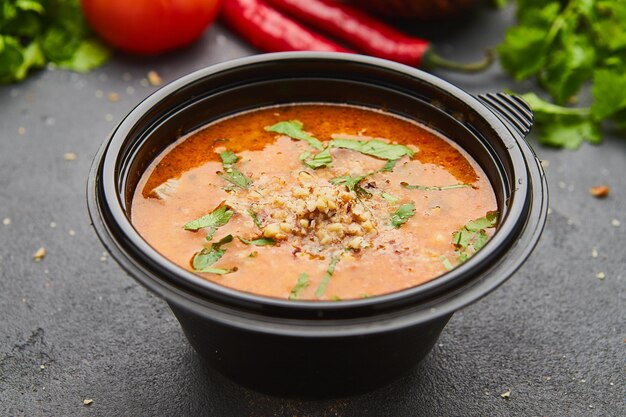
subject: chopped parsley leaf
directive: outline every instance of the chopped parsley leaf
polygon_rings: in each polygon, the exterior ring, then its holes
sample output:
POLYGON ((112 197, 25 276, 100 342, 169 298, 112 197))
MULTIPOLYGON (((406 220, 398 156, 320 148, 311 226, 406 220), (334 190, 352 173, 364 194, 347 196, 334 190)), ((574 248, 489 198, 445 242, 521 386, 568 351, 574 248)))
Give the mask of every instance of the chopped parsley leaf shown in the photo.
POLYGON ((410 189, 414 189, 426 191, 443 191, 447 190, 464 188, 471 187, 471 185, 462 183, 444 186, 431 186, 415 185, 411 185, 405 182, 401 182, 400 184, 403 188, 410 189))
POLYGON ((219 153, 225 172, 226 173, 220 173, 218 174, 221 178, 242 189, 248 189, 251 184, 252 184, 252 180, 246 176, 240 171, 233 166, 239 159, 233 152, 229 150, 219 153))
POLYGON ((452 234, 452 243, 456 248, 456 252, 460 263, 464 262, 474 253, 480 250, 487 242, 489 238, 485 229, 496 227, 498 216, 498 211, 492 211, 487 213, 485 217, 469 221, 467 224, 457 231, 452 234), (471 246, 472 251, 468 252, 471 246))
POLYGON ((399 198, 395 196, 385 192, 383 192, 382 194, 381 192, 381 197, 389 202, 389 203, 394 204, 398 202, 399 200, 399 198))
POLYGON ((310 285, 309 276, 305 273, 301 273, 298 279, 296 285, 292 289, 288 297, 289 300, 295 300, 299 299, 301 292, 310 285))
POLYGON ((222 163, 225 169, 227 170, 233 167, 231 166, 236 163, 239 159, 234 152, 228 150, 223 152, 219 153, 221 160, 222 158, 222 163))
POLYGON ((277 123, 272 126, 264 128, 269 132, 273 132, 289 136, 293 139, 305 141, 311 146, 316 149, 320 151, 324 149, 322 142, 315 138, 309 135, 302 130, 303 126, 302 122, 295 120, 291 120, 287 121, 282 121, 277 123))
POLYGON ((450 270, 454 269, 454 266, 446 256, 441 256, 441 258, 443 265, 446 269, 446 270, 450 270))
POLYGON ((415 206, 413 202, 401 205, 395 213, 391 216, 390 221, 395 228, 399 228, 403 224, 407 222, 415 213, 415 206))
POLYGON ((389 160, 384 167, 380 169, 360 176, 354 177, 347 175, 342 176, 333 178, 328 181, 334 185, 345 185, 349 191, 354 191, 358 193, 364 194, 371 195, 371 193, 363 188, 359 186, 359 183, 366 178, 375 174, 383 172, 391 172, 395 166, 398 160, 389 160))
POLYGON ((329 147, 310 157, 311 153, 305 152, 299 156, 302 161, 305 165, 312 169, 316 169, 327 166, 332 163, 332 159, 329 147))
POLYGON ((219 268, 215 268, 209 267, 201 270, 197 270, 194 272, 209 273, 220 275, 222 275, 234 272, 238 269, 234 268, 229 269, 219 268))
POLYGON ((387 161, 384 166, 380 171, 381 172, 392 172, 396 165, 398 161, 398 159, 391 159, 387 161))
POLYGON ((252 219, 257 228, 262 229, 263 227, 263 225, 259 219, 257 214, 251 207, 249 208, 248 208, 247 212, 252 219))
POLYGON ((359 182, 366 178, 369 174, 356 177, 352 177, 348 175, 346 175, 329 179, 329 182, 334 185, 345 185, 349 191, 355 191, 355 188, 358 187, 359 182))
MULTIPOLYGON (((393 160, 397 160, 406 155, 411 159, 414 155, 414 151, 406 146, 397 144, 391 144, 375 139, 367 141, 362 141, 344 138, 334 138, 329 145, 331 147, 347 149, 352 150, 381 159, 393 160)), ((390 169, 394 169, 392 165, 390 169)))
POLYGON ((238 236, 238 239, 243 243, 247 245, 260 246, 276 245, 276 241, 270 238, 260 238, 252 240, 249 240, 238 236))
POLYGON ((222 246, 233 241, 233 235, 228 235, 214 243, 209 247, 204 248, 194 256, 192 263, 193 267, 196 272, 206 272, 219 274, 223 274, 234 271, 234 269, 229 270, 225 269, 211 268, 211 266, 221 258, 225 252, 225 249, 222 249, 222 246), (227 271, 225 272, 215 272, 217 271, 227 271))
POLYGON ((234 213, 229 207, 224 205, 210 213, 197 219, 191 221, 182 226, 186 230, 195 231, 204 228, 209 228, 207 236, 207 240, 211 240, 217 228, 226 225, 234 213))
POLYGON ((320 282, 317 289, 316 288, 315 296, 319 298, 323 296, 330 279, 334 271, 337 264, 340 260, 340 256, 333 256, 324 276, 320 282))

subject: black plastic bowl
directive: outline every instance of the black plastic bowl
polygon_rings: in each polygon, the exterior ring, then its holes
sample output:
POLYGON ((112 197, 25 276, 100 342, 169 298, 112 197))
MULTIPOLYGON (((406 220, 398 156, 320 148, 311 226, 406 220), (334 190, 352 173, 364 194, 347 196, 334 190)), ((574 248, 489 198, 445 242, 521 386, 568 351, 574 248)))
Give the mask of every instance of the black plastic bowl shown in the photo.
POLYGON ((316 53, 280 53, 248 57, 202 69, 161 88, 131 111, 100 149, 94 161, 88 184, 88 205, 94 228, 107 249, 128 273, 168 302, 193 347, 207 362, 229 378, 255 389, 282 395, 336 395, 364 391, 387 383, 409 370, 428 353, 452 314, 498 287, 525 261, 539 239, 547 214, 547 189, 541 166, 524 138, 532 124, 532 112, 520 98, 503 94, 473 96, 427 73, 388 61, 350 54, 316 53), (139 178, 151 161, 175 140, 209 122, 247 109, 292 102, 339 102, 381 108, 423 122, 459 144, 481 164, 494 187, 501 215, 498 229, 487 245, 467 262, 433 281, 399 292, 365 299, 333 302, 290 301, 244 293, 208 281, 168 261, 143 240, 129 221, 130 203, 139 178))

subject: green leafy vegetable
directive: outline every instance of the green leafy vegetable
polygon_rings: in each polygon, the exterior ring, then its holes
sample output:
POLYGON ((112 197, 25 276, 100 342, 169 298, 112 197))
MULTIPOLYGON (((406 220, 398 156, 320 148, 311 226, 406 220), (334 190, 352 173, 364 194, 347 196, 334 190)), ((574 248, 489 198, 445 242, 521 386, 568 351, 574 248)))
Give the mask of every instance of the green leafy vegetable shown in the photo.
POLYGON ((391 159, 387 161, 384 166, 380 171, 381 172, 392 172, 396 165, 398 161, 398 159, 391 159))
POLYGON ((260 238, 252 240, 249 240, 238 236, 238 239, 243 243, 247 245, 260 246, 271 246, 276 244, 276 241, 270 238, 260 238))
MULTIPOLYGON (((367 141, 362 141, 337 137, 329 143, 330 147, 340 148, 353 150, 368 155, 373 156, 377 158, 395 161, 406 155, 411 159, 414 155, 414 151, 411 149, 403 145, 391 144, 375 139, 367 141)), ((394 163, 390 169, 393 169, 394 163)))
POLYGON ((296 285, 292 289, 288 297, 289 300, 295 300, 299 299, 301 292, 310 285, 309 276, 305 273, 301 273, 298 279, 296 285))
POLYGON ((225 249, 222 249, 222 246, 233 241, 233 235, 228 235, 223 238, 209 247, 204 248, 194 256, 192 263, 193 267, 196 272, 205 272, 219 274, 223 274, 235 271, 235 269, 228 269, 212 268, 211 266, 221 258, 225 252, 225 249))
POLYGON ((543 100, 531 93, 524 95, 536 115, 536 123, 540 132, 539 141, 545 145, 575 149, 585 141, 598 144, 602 140, 601 123, 605 120, 612 120, 618 128, 626 131, 626 56, 626 1, 588 0, 517 0, 517 11, 518 25, 509 29, 502 44, 497 47, 503 68, 518 80, 535 77, 541 86, 550 94, 556 105, 543 100), (576 96, 583 86, 592 82, 592 103, 590 107, 566 107, 577 100, 576 96))
POLYGON ((250 207, 249 209, 248 207, 247 213, 249 214, 257 228, 262 229, 263 227, 263 225, 258 218, 258 216, 256 212, 254 211, 252 207, 250 207))
POLYGON ((231 217, 233 216, 234 212, 226 206, 222 206, 206 215, 187 223, 182 227, 186 230, 195 231, 204 228, 209 228, 206 240, 210 241, 212 239, 215 232, 218 228, 227 224, 231 217))
POLYGON ((332 163, 332 159, 329 147, 312 156, 308 151, 300 155, 300 159, 302 160, 305 165, 312 169, 316 169, 328 166, 332 163))
POLYGON ((225 171, 225 173, 218 174, 221 178, 242 189, 248 189, 251 184, 252 184, 252 180, 246 176, 236 168, 235 169, 234 164, 240 159, 231 151, 224 151, 219 154, 225 171))
POLYGON ((543 100, 533 93, 528 93, 521 96, 531 105, 535 115, 535 119, 541 130, 540 141, 543 145, 558 147, 564 147, 570 149, 577 149, 585 140, 593 143, 599 143, 601 140, 600 125, 593 117, 590 108, 573 108, 560 106, 547 102, 543 100))
POLYGON ((359 185, 360 182, 368 176, 372 173, 356 177, 352 177, 348 175, 333 178, 328 181, 334 185, 345 185, 349 191, 357 191, 364 190, 359 185))
POLYGON ((331 278, 337 264, 341 260, 340 256, 333 256, 324 276, 320 282, 317 289, 316 288, 315 296, 319 298, 323 296, 330 279, 331 278))
POLYGON ((111 51, 93 36, 89 30, 80 7, 79 0, 0 0, 0 83, 9 83, 23 80, 31 69, 41 68, 49 61, 60 67, 81 72, 85 72, 100 66, 110 58, 111 51))
POLYGON ((390 203, 393 204, 397 203, 399 200, 399 198, 393 195, 383 192, 382 194, 381 192, 381 197, 390 203))
MULTIPOLYGON (((333 178, 328 181, 334 185, 345 185, 349 191, 354 191, 360 194, 372 195, 371 193, 359 185, 361 181, 370 176, 383 172, 391 172, 395 166, 398 160, 389 160, 381 169, 359 176, 354 177, 347 175, 342 176, 333 178)), ((394 199, 396 197, 390 196, 394 199)))
POLYGON ((447 190, 465 188, 472 186, 469 184, 457 184, 445 186, 430 186, 414 185, 410 185, 405 182, 401 182, 401 187, 408 189, 414 189, 426 191, 442 191, 447 190))
POLYGON ((489 239, 485 229, 496 227, 498 218, 498 212, 493 211, 487 213, 485 217, 469 221, 467 224, 457 231, 453 233, 452 240, 453 245, 457 247, 457 254, 458 258, 461 263, 466 261, 472 253, 479 251, 487 242, 489 239))
POLYGON ((324 149, 322 142, 315 138, 309 135, 303 131, 303 125, 300 121, 296 120, 292 120, 286 121, 279 122, 270 127, 266 127, 265 131, 273 132, 281 134, 286 135, 294 139, 305 141, 311 146, 316 149, 320 151, 324 149))
POLYGON ((394 214, 390 217, 390 221, 393 227, 398 228, 403 224, 407 222, 415 213, 415 206, 413 202, 401 205, 394 214))
POLYGON ((239 158, 234 152, 227 150, 228 151, 224 151, 219 154, 222 161, 223 166, 225 170, 229 170, 232 169, 233 165, 237 162, 239 158))
POLYGON ((454 269, 454 266, 446 256, 441 256, 441 258, 443 265, 446 269, 446 270, 450 270, 454 269))

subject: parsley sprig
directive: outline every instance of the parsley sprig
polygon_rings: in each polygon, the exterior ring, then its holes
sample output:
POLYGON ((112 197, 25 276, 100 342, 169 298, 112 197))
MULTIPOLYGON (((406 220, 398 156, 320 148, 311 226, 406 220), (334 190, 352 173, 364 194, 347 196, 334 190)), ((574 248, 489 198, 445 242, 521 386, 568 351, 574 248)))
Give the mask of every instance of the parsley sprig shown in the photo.
POLYGON ((272 126, 264 128, 267 131, 282 134, 290 137, 293 139, 299 140, 307 142, 310 146, 319 151, 325 150, 323 144, 317 139, 303 131, 303 123, 298 120, 290 120, 288 121, 282 121, 277 123, 272 126))
POLYGON ((260 238, 248 240, 239 236, 238 235, 238 239, 243 243, 247 245, 258 246, 271 246, 276 245, 276 241, 270 238, 260 238))
POLYGON ((192 263, 195 272, 210 273, 222 275, 236 271, 236 268, 227 269, 210 267, 224 255, 225 251, 222 246, 233 241, 233 235, 228 235, 214 243, 209 247, 204 248, 194 256, 192 263))
MULTIPOLYGON (((329 182, 334 185, 345 185, 348 190, 355 192, 360 195, 371 195, 371 193, 359 185, 365 178, 383 172, 391 172, 395 166, 398 160, 396 159, 394 160, 389 160, 381 169, 358 176, 353 177, 349 175, 346 175, 329 179, 329 182)), ((388 198, 383 195, 383 198, 387 199, 388 198)), ((396 197, 391 196, 391 199, 396 197)), ((387 196, 390 196, 388 193, 387 196)))
POLYGON ((207 215, 206 215, 186 223, 183 227, 185 230, 196 231, 205 228, 209 228, 209 230, 206 238, 208 241, 212 240, 214 234, 218 228, 227 224, 234 213, 228 206, 223 205, 207 215))
POLYGON ((412 217, 414 216, 416 210, 415 205, 412 201, 411 203, 404 204, 399 207, 396 212, 391 215, 390 219, 390 223, 394 228, 398 228, 405 223, 412 217))
POLYGON ((31 70, 44 67, 48 61, 59 67, 80 72, 86 72, 100 66, 108 60, 113 52, 92 34, 82 13, 79 0, 0 0, 0 84, 22 81, 31 70))
POLYGON ((329 150, 331 149, 327 148, 315 154, 311 154, 310 152, 306 151, 299 155, 299 159, 307 166, 312 169, 316 169, 325 167, 329 166, 332 162, 332 157, 329 150))
POLYGON ((535 119, 540 130, 539 141, 546 145, 576 149, 585 141, 598 144, 602 140, 601 123, 610 119, 622 132, 626 132, 626 31, 623 26, 626 21, 626 2, 601 0, 548 0, 544 1, 528 0, 517 0, 517 11, 518 25, 508 30, 504 41, 498 48, 502 66, 519 81, 534 77, 553 99, 554 104, 542 99, 531 93, 523 96, 535 112, 535 119), (592 104, 588 107, 569 107, 582 87, 591 82, 592 104))
POLYGON ((243 189, 248 189, 252 183, 252 180, 246 176, 233 165, 240 159, 234 152, 227 150, 219 154, 224 168, 225 173, 220 173, 218 174, 220 177, 234 185, 236 187, 243 189))
POLYGON ((444 186, 431 186, 415 185, 411 185, 405 182, 401 182, 400 185, 404 188, 409 190, 414 189, 425 191, 442 191, 456 189, 471 187, 471 185, 462 183, 444 186))
POLYGON ((341 255, 332 256, 331 260, 327 269, 324 276, 320 282, 315 292, 315 296, 320 299, 324 294, 327 286, 332 276, 337 265, 341 258, 341 255))
POLYGON ((310 280, 308 274, 304 273, 301 273, 295 285, 290 292, 288 299, 291 300, 295 300, 299 299, 302 291, 310 285, 310 280))
POLYGON ((492 211, 487 213, 484 217, 470 221, 452 235, 452 244, 456 247, 456 251, 459 262, 464 262, 474 253, 480 250, 487 242, 489 238, 485 229, 496 227, 498 218, 498 211, 492 211))
POLYGON ((393 161, 395 161, 406 155, 411 159, 414 155, 414 151, 410 148, 406 146, 397 144, 391 144, 375 139, 363 141, 345 138, 338 136, 329 142, 329 147, 348 149, 378 158, 393 161))

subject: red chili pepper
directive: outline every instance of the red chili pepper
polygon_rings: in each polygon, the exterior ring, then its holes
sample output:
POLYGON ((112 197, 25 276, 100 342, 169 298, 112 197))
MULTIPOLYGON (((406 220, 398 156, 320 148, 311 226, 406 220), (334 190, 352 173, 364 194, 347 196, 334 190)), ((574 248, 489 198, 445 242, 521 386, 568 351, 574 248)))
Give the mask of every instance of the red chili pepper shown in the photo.
POLYGON ((476 63, 462 64, 446 60, 435 54, 429 41, 418 38, 410 37, 381 21, 372 17, 353 7, 331 0, 267 0, 273 5, 288 14, 344 42, 369 55, 387 59, 416 67, 439 67, 470 72, 484 70, 490 65, 493 59, 492 53, 488 53, 485 59, 476 63))
POLYGON ((222 19, 235 31, 257 48, 269 52, 296 51, 315 51, 352 52, 305 27, 275 9, 262 0, 225 0, 221 14, 222 19))

